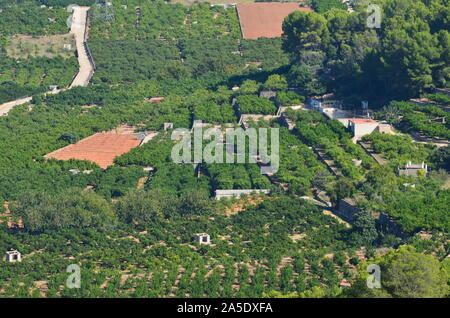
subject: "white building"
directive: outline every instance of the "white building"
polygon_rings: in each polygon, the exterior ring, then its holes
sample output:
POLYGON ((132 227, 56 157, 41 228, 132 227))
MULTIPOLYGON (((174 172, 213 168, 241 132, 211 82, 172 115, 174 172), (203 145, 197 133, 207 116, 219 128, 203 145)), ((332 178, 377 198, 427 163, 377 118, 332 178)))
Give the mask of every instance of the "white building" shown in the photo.
POLYGON ((12 263, 17 262, 21 262, 21 253, 16 250, 11 250, 6 252, 6 261, 12 263))
POLYGON ((199 233, 195 234, 195 239, 199 244, 203 244, 207 245, 211 243, 210 239, 210 235, 206 233, 199 233))
POLYGON ((238 198, 242 195, 261 194, 269 194, 271 190, 265 189, 237 189, 233 190, 216 190, 215 193, 215 197, 218 201, 222 198, 231 198, 235 197, 238 198))
POLYGON ((164 131, 170 130, 173 129, 173 123, 169 122, 165 122, 167 123, 164 123, 164 131))
POLYGON ((360 139, 364 136, 372 133, 378 127, 379 123, 378 121, 368 118, 353 118, 349 119, 349 128, 352 132, 354 137, 353 140, 355 141, 360 139))

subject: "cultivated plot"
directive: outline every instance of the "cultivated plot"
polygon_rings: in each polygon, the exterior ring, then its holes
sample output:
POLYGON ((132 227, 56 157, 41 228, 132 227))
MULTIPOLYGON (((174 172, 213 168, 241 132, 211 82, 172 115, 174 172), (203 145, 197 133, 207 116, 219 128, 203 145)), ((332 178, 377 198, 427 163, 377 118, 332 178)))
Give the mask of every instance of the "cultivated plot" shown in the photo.
POLYGON ((282 34, 282 23, 285 17, 286 17, 291 13, 295 11, 313 11, 309 8, 305 7, 300 7, 299 3, 243 3, 237 5, 237 8, 243 39, 257 39, 261 37, 265 37, 269 38, 280 37, 282 34))

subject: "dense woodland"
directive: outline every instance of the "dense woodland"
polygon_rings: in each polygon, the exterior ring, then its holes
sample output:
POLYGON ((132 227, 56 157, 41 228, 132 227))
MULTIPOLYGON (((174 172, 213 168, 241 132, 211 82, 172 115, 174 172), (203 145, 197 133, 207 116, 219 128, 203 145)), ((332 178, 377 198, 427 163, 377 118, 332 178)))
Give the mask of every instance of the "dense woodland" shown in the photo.
MULTIPOLYGON (((200 4, 187 7, 158 1, 114 1, 115 20, 109 22, 94 14, 89 41, 97 67, 92 84, 43 97, 42 91, 57 80, 63 87, 78 67, 75 58, 31 58, 19 62, 3 56, 0 62, 0 102, 33 93, 33 103, 16 107, 0 120, 0 203, 0 213, 10 210, 12 219, 25 227, 7 227, 8 216, 0 216, 0 252, 13 247, 22 253, 22 263, 2 263, 0 270, 0 297, 449 297, 449 197, 450 147, 414 142, 409 133, 444 139, 449 139, 448 113, 439 106, 448 106, 448 96, 433 93, 427 89, 449 86, 448 0, 427 1, 397 0, 376 1, 384 7, 383 27, 379 30, 365 29, 366 13, 364 6, 349 14, 338 1, 312 0, 313 13, 294 13, 284 21, 285 39, 241 40, 236 10, 200 4), (362 140, 387 161, 381 165, 359 145, 351 141, 352 134, 337 120, 328 120, 317 111, 289 110, 284 114, 296 125, 292 131, 282 126, 279 119, 249 122, 250 127, 280 128, 280 169, 272 176, 262 175, 257 163, 223 164, 174 164, 170 156, 172 148, 171 131, 163 132, 164 123, 173 123, 174 128, 191 128, 195 119, 212 125, 237 126, 239 113, 276 114, 278 106, 302 105, 310 95, 331 92, 346 97, 346 105, 363 98, 380 107, 375 116, 392 124, 397 130, 395 135, 373 133, 362 140), (114 165, 104 170, 91 162, 46 160, 42 156, 93 134, 111 129, 124 123, 160 133, 153 140, 116 158, 114 165), (215 200, 215 189, 271 189, 270 195, 252 195, 239 199, 215 200), (333 214, 343 198, 353 198, 360 210, 351 223, 333 214), (399 176, 397 169, 408 161, 428 163, 430 173, 416 177, 399 176), (383 271, 382 289, 366 289, 367 264, 379 264, 383 271), (66 267, 71 264, 81 265, 82 288, 68 289, 66 267), (194 233, 210 233, 212 245, 200 245, 194 241, 194 233), (425 96, 436 105, 418 105, 407 102, 407 98, 425 96), (393 230, 381 222, 380 215, 386 215, 399 230, 393 230), (272 99, 259 97, 263 90, 277 93, 272 99), (151 97, 165 97, 159 104, 148 101, 151 97), (404 281, 421 287, 417 289, 405 287, 404 281), (72 174, 70 169, 93 172, 72 174), (352 287, 342 287, 343 280, 351 283, 352 287)), ((65 21, 59 22, 68 0, 0 1, 0 6, 11 21, 6 25, 0 20, 0 46, 7 46, 7 35, 21 33, 48 35, 67 32, 65 21), (19 10, 28 10, 33 14, 18 23, 20 15, 12 16, 19 10), (56 20, 48 26, 49 5, 56 20)), ((87 6, 95 1, 79 1, 87 6)))
POLYGON ((448 0, 427 1, 403 0, 380 0, 372 2, 382 6, 381 28, 369 29, 366 25, 368 14, 365 6, 366 2, 359 2, 360 9, 353 13, 334 9, 321 14, 315 13, 295 12, 286 19, 282 27, 287 37, 284 43, 285 49, 292 54, 293 60, 288 79, 293 86, 301 87, 308 95, 334 91, 356 106, 360 100, 368 100, 376 106, 380 106, 393 99, 402 99, 414 97, 433 87, 448 87, 450 82, 449 72, 450 62, 449 50, 450 40, 448 17, 450 8, 448 0))

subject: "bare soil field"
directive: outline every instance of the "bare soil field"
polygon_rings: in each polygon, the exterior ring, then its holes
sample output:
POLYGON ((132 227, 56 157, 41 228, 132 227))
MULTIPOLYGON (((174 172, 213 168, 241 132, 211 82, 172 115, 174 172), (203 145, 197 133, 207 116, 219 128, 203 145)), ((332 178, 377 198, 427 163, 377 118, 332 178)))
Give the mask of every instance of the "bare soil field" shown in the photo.
POLYGON ((294 11, 312 11, 312 9, 305 7, 300 7, 300 3, 280 3, 273 2, 269 3, 242 3, 237 5, 237 10, 241 27, 242 35, 244 39, 257 39, 261 37, 265 37, 269 38, 280 37, 282 34, 282 25, 284 18, 294 11))
POLYGON ((137 137, 132 127, 127 127, 123 126, 108 132, 98 133, 84 139, 74 144, 69 145, 46 155, 44 157, 48 159, 52 158, 60 160, 65 160, 74 159, 91 161, 98 164, 102 168, 106 168, 113 164, 114 158, 123 154, 138 146, 141 142, 137 137))
POLYGON ((73 34, 61 34, 63 35, 42 36, 16 35, 9 37, 9 43, 6 49, 8 56, 18 59, 21 58, 25 59, 29 57, 47 57, 52 58, 57 56, 61 56, 65 58, 73 57, 76 48, 75 39, 73 34))

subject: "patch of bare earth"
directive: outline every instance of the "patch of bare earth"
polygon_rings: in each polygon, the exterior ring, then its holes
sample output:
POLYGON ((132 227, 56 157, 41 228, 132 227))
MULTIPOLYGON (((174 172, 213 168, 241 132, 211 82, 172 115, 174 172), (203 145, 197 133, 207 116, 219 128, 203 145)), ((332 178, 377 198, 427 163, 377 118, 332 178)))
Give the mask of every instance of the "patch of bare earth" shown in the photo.
POLYGON ((256 196, 254 197, 248 197, 245 199, 243 199, 238 202, 231 205, 231 207, 226 207, 225 212, 226 215, 228 216, 239 213, 240 212, 251 206, 256 206, 260 203, 264 201, 264 199, 260 196, 256 196))
POLYGON ((6 49, 8 56, 16 59, 32 57, 46 57, 53 58, 59 56, 66 58, 73 57, 76 48, 75 41, 73 34, 58 34, 60 35, 43 36, 21 35, 16 35, 9 37, 9 43, 6 49))
POLYGON ((306 237, 307 235, 303 233, 299 234, 294 234, 289 236, 289 237, 294 243, 306 237))

